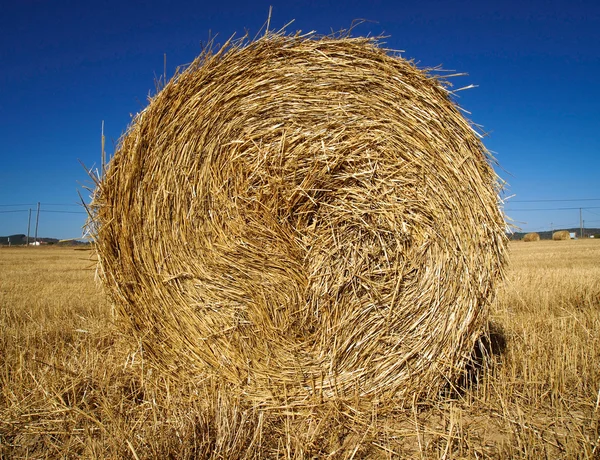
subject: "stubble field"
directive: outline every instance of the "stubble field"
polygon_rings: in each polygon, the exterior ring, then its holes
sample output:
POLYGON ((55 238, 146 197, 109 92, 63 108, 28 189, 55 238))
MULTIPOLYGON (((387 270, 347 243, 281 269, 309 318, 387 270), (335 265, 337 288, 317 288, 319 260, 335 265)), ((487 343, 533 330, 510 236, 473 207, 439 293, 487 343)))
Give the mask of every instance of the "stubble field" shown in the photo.
POLYGON ((485 341, 478 354, 489 355, 481 369, 472 369, 463 382, 453 382, 443 396, 402 407, 372 405, 368 411, 357 413, 350 407, 324 402, 299 411, 261 407, 250 403, 222 382, 200 378, 195 382, 181 383, 154 370, 135 341, 119 332, 118 320, 94 280, 94 260, 91 252, 69 248, 0 248, 0 458, 9 458, 369 458, 600 458, 600 240, 511 242, 511 263, 507 280, 491 312, 491 341, 485 341))

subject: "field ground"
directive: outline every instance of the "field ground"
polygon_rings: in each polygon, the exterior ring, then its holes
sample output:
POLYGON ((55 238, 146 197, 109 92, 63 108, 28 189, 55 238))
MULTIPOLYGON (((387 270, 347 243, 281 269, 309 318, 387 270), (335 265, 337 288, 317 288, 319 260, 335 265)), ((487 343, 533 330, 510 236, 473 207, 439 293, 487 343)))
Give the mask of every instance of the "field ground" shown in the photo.
POLYGON ((327 403, 297 413, 281 410, 265 410, 254 407, 221 383, 209 380, 181 386, 150 368, 138 346, 117 330, 110 306, 94 283, 94 263, 90 252, 68 248, 0 248, 0 458, 371 458, 525 458, 529 459, 600 458, 600 240, 511 242, 511 268, 491 315, 494 352, 482 371, 474 373, 470 387, 406 407, 373 407, 368 416, 355 414, 348 407, 327 403))

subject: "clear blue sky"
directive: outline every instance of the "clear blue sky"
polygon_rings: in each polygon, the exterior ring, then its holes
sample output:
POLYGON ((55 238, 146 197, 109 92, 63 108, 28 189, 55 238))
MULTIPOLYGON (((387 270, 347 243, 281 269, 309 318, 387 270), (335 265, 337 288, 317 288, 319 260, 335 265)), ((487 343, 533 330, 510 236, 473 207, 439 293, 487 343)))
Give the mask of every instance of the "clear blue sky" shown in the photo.
POLYGON ((472 113, 471 118, 490 134, 485 142, 501 164, 500 174, 510 183, 509 195, 515 194, 505 210, 526 231, 579 225, 579 209, 539 211, 548 208, 584 208, 585 225, 600 227, 600 1, 576 1, 349 1, 282 2, 273 0, 211 2, 119 1, 3 1, 0 18, 0 236, 27 232, 27 209, 41 201, 39 236, 64 238, 80 236, 85 216, 76 205, 78 189, 86 196, 90 195, 81 186, 90 185, 78 159, 90 167, 100 161, 100 123, 104 119, 108 154, 128 123, 131 115, 141 110, 154 87, 154 78, 163 74, 163 54, 167 54, 167 72, 170 77, 178 65, 191 62, 213 32, 223 41, 233 33, 257 32, 267 18, 269 5, 273 5, 272 29, 295 19, 289 29, 326 33, 349 27, 355 18, 371 20, 357 28, 354 35, 389 35, 388 47, 405 51, 403 55, 425 66, 438 66, 470 74, 454 80, 454 86, 479 85, 474 89, 461 92, 460 104, 472 113), (599 200, 530 202, 526 200, 584 199, 599 200))

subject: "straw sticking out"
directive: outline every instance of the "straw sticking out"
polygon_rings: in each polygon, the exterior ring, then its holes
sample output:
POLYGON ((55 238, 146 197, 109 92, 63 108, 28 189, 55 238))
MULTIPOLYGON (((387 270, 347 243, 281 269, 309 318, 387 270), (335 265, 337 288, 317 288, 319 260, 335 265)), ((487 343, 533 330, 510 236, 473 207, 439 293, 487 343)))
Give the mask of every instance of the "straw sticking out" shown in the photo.
POLYGON ((95 193, 92 212, 103 281, 112 298, 156 365, 190 377, 215 372, 258 399, 285 397, 295 402, 316 394, 324 398, 387 397, 405 398, 436 391, 460 372, 478 335, 485 329, 487 311, 505 267, 505 227, 497 196, 497 180, 484 147, 440 81, 403 59, 386 54, 373 39, 290 36, 269 33, 253 42, 228 44, 214 54, 206 50, 188 69, 173 78, 132 122, 95 193))

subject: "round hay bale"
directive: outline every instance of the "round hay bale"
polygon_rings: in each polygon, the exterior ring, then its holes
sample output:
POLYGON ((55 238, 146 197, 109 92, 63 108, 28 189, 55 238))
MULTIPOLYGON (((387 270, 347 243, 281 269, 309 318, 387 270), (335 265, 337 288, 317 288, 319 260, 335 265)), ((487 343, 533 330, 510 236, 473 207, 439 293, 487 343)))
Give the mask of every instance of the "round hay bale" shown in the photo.
POLYGON ((101 273, 106 288, 154 365, 190 377, 214 373, 242 388, 250 396, 300 401, 311 396, 340 399, 362 396, 406 398, 436 392, 461 372, 477 339, 486 327, 487 311, 505 267, 505 223, 497 200, 498 184, 487 152, 469 123, 462 117, 444 83, 400 57, 388 55, 374 39, 268 35, 254 42, 229 44, 214 54, 207 51, 163 88, 131 123, 96 190, 92 208, 101 273))
POLYGON ((524 235, 523 240, 525 242, 531 242, 540 241, 540 236, 538 233, 532 232, 534 233, 528 233, 524 235))
POLYGON ((562 231, 557 231, 552 234, 552 239, 556 241, 565 240, 570 240, 570 232, 565 230, 560 230, 562 231))

